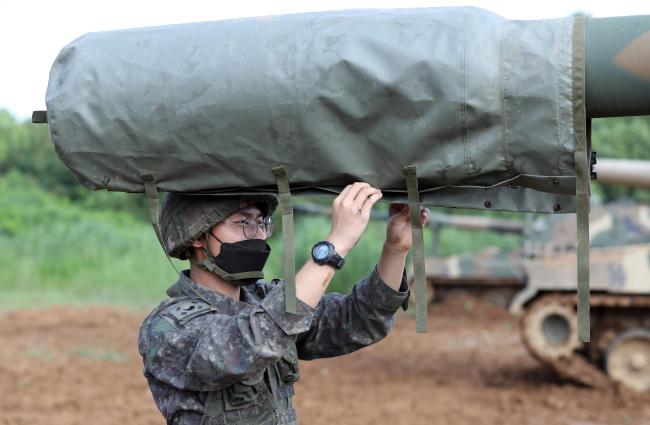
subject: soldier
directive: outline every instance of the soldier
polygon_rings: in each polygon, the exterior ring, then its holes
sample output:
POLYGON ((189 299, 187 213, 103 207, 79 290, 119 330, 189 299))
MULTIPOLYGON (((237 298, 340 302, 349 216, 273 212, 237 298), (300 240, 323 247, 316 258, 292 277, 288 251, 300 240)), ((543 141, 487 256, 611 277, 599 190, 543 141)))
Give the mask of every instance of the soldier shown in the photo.
MULTIPOLYGON (((163 240, 170 256, 190 260, 191 265, 167 291, 168 297, 144 321, 140 330, 139 349, 144 361, 144 372, 156 403, 168 424, 297 424, 296 414, 292 404, 293 385, 299 378, 298 359, 313 359, 346 354, 381 340, 393 326, 395 313, 400 306, 407 307, 409 293, 404 272, 405 257, 412 244, 409 207, 402 204, 392 204, 383 249, 377 266, 346 295, 324 293, 336 270, 343 266, 344 258, 360 238, 368 223, 372 206, 382 197, 381 191, 360 181, 346 187, 333 202, 332 228, 328 237, 314 246, 311 258, 296 275, 297 313, 285 313, 284 284, 281 280, 263 281, 261 272, 271 250, 265 241, 273 232, 272 214, 278 203, 274 195, 219 197, 170 194, 166 197, 161 216, 163 240)), ((425 224, 429 213, 425 208, 421 213, 425 224)))

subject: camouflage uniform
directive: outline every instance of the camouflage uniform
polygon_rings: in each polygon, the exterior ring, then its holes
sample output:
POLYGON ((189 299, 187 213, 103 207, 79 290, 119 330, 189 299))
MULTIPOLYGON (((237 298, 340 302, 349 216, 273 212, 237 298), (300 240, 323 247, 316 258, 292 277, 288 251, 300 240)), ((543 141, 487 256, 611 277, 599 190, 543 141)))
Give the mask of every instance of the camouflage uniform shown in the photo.
POLYGON ((326 294, 315 309, 299 301, 297 314, 286 313, 284 306, 284 284, 281 280, 261 281, 241 288, 240 300, 236 300, 197 284, 190 279, 188 271, 182 272, 177 282, 166 291, 170 298, 161 303, 144 321, 140 330, 139 350, 144 360, 144 372, 157 405, 169 424, 297 424, 296 415, 292 403, 293 385, 299 378, 298 359, 307 360, 346 354, 379 341, 387 334, 394 324, 393 315, 400 306, 407 307, 409 294, 404 273, 400 291, 395 291, 380 279, 375 268, 368 277, 357 283, 349 295, 326 294))

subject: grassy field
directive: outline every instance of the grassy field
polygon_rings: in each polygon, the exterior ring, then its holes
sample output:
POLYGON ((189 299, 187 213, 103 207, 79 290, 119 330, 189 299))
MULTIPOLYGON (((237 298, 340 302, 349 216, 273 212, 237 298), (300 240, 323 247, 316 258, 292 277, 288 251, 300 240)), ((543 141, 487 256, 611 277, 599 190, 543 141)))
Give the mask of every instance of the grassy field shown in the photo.
MULTIPOLYGON (((90 192, 83 188, 55 155, 46 126, 35 126, 28 120, 19 122, 6 111, 0 110, 0 254, 0 308, 35 306, 54 304, 118 304, 130 306, 149 306, 164 298, 164 289, 176 279, 176 273, 167 261, 146 218, 143 195, 109 192, 90 192)), ((596 119, 593 124, 593 146, 601 157, 650 159, 650 117, 596 119)), ((348 257, 346 267, 337 274, 329 289, 345 293, 359 279, 367 275, 377 261, 383 240, 385 223, 371 222, 361 241, 348 257)), ((522 242, 518 236, 444 228, 439 234, 438 253, 442 255, 477 252, 489 245, 515 249, 522 242)), ((324 238, 330 230, 330 219, 320 216, 296 216, 295 228, 297 269, 306 261, 313 243, 324 238)), ((625 198, 649 202, 650 196, 645 188, 607 187, 594 184, 594 192, 606 201, 625 198)), ((280 229, 270 242, 273 252, 265 271, 267 278, 282 277, 282 250, 280 229)), ((523 214, 498 212, 499 217, 516 217, 521 219, 523 214)), ((432 240, 428 229, 424 238, 428 248, 432 240)), ((176 268, 184 268, 188 265, 177 261, 176 268)), ((380 204, 376 208, 385 210, 387 204, 380 204)), ((460 211, 475 214, 481 212, 460 211)))
MULTIPOLYGON (((0 283, 0 308, 19 308, 61 304, 118 304, 137 308, 152 306, 164 297, 164 291, 176 278, 176 273, 165 257, 150 224, 129 212, 88 208, 88 203, 81 205, 46 192, 35 182, 19 173, 12 172, 0 177, 0 283)), ((346 266, 336 276, 330 287, 330 291, 347 292, 354 283, 367 275, 376 263, 380 253, 385 231, 385 222, 372 221, 355 249, 349 254, 346 266)), ((488 232, 465 232, 453 229, 444 229, 440 236, 440 253, 444 255, 465 252, 475 252, 490 244, 515 249, 520 242, 517 236, 496 236, 488 232)), ((298 216, 295 223, 296 257, 297 269, 307 260, 312 244, 326 237, 330 229, 330 218, 323 216, 298 216)), ((270 239, 272 253, 265 271, 267 279, 282 276, 282 249, 281 228, 270 239)), ((180 270, 187 267, 187 262, 176 261, 175 265, 180 270)), ((424 238, 428 247, 431 237, 428 229, 424 238)), ((387 209, 387 204, 380 204, 377 209, 387 209)), ((138 196, 112 193, 116 196, 138 196)))

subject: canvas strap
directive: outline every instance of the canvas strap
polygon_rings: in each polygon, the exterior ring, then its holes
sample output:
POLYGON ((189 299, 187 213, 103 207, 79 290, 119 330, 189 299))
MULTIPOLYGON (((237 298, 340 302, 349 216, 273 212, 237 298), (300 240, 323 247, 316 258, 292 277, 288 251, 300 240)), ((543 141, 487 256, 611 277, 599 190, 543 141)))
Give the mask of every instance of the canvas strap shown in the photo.
POLYGON ((295 248, 294 233, 293 208, 288 177, 284 166, 277 166, 272 169, 275 176, 279 194, 279 205, 281 210, 282 218, 283 254, 283 266, 285 286, 285 310, 290 313, 296 313, 297 309, 295 278, 295 248))
POLYGON ((589 212, 590 178, 589 149, 587 141, 585 101, 585 35, 586 19, 582 17, 575 17, 573 28, 573 117, 575 145, 574 153, 576 172, 576 201, 577 223, 577 270, 578 286, 577 290, 578 330, 579 339, 584 342, 590 342, 590 312, 589 263, 589 212))
POLYGON ((427 315, 427 300, 426 291, 423 231, 420 212, 421 206, 419 196, 416 166, 408 166, 403 168, 403 173, 406 178, 408 197, 408 202, 411 215, 413 250, 413 260, 414 276, 416 296, 416 332, 425 334, 428 330, 427 315))
POLYGON ((149 217, 159 242, 169 262, 177 273, 179 272, 174 265, 165 248, 160 227, 158 218, 160 213, 159 198, 154 176, 149 172, 144 171, 139 173, 144 185, 148 205, 149 217))
POLYGON ((207 258, 201 262, 196 264, 201 267, 204 268, 212 273, 217 275, 227 281, 236 281, 244 279, 264 279, 264 273, 260 271, 254 271, 235 273, 230 273, 221 268, 207 258))

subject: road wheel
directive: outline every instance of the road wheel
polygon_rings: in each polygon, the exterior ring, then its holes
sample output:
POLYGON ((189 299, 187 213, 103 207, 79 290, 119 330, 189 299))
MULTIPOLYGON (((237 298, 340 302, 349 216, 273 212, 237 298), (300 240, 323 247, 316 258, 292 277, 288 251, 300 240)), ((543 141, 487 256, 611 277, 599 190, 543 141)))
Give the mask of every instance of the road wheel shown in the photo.
POLYGON ((634 329, 625 332, 615 338, 608 348, 606 355, 606 366, 607 372, 612 379, 638 391, 650 391, 650 332, 643 329, 634 329))
POLYGON ((576 349, 580 348, 582 344, 578 339, 577 326, 577 314, 574 302, 562 296, 548 295, 539 299, 527 311, 522 320, 522 334, 524 341, 534 355, 542 360, 554 360, 559 358, 571 356, 576 349))

